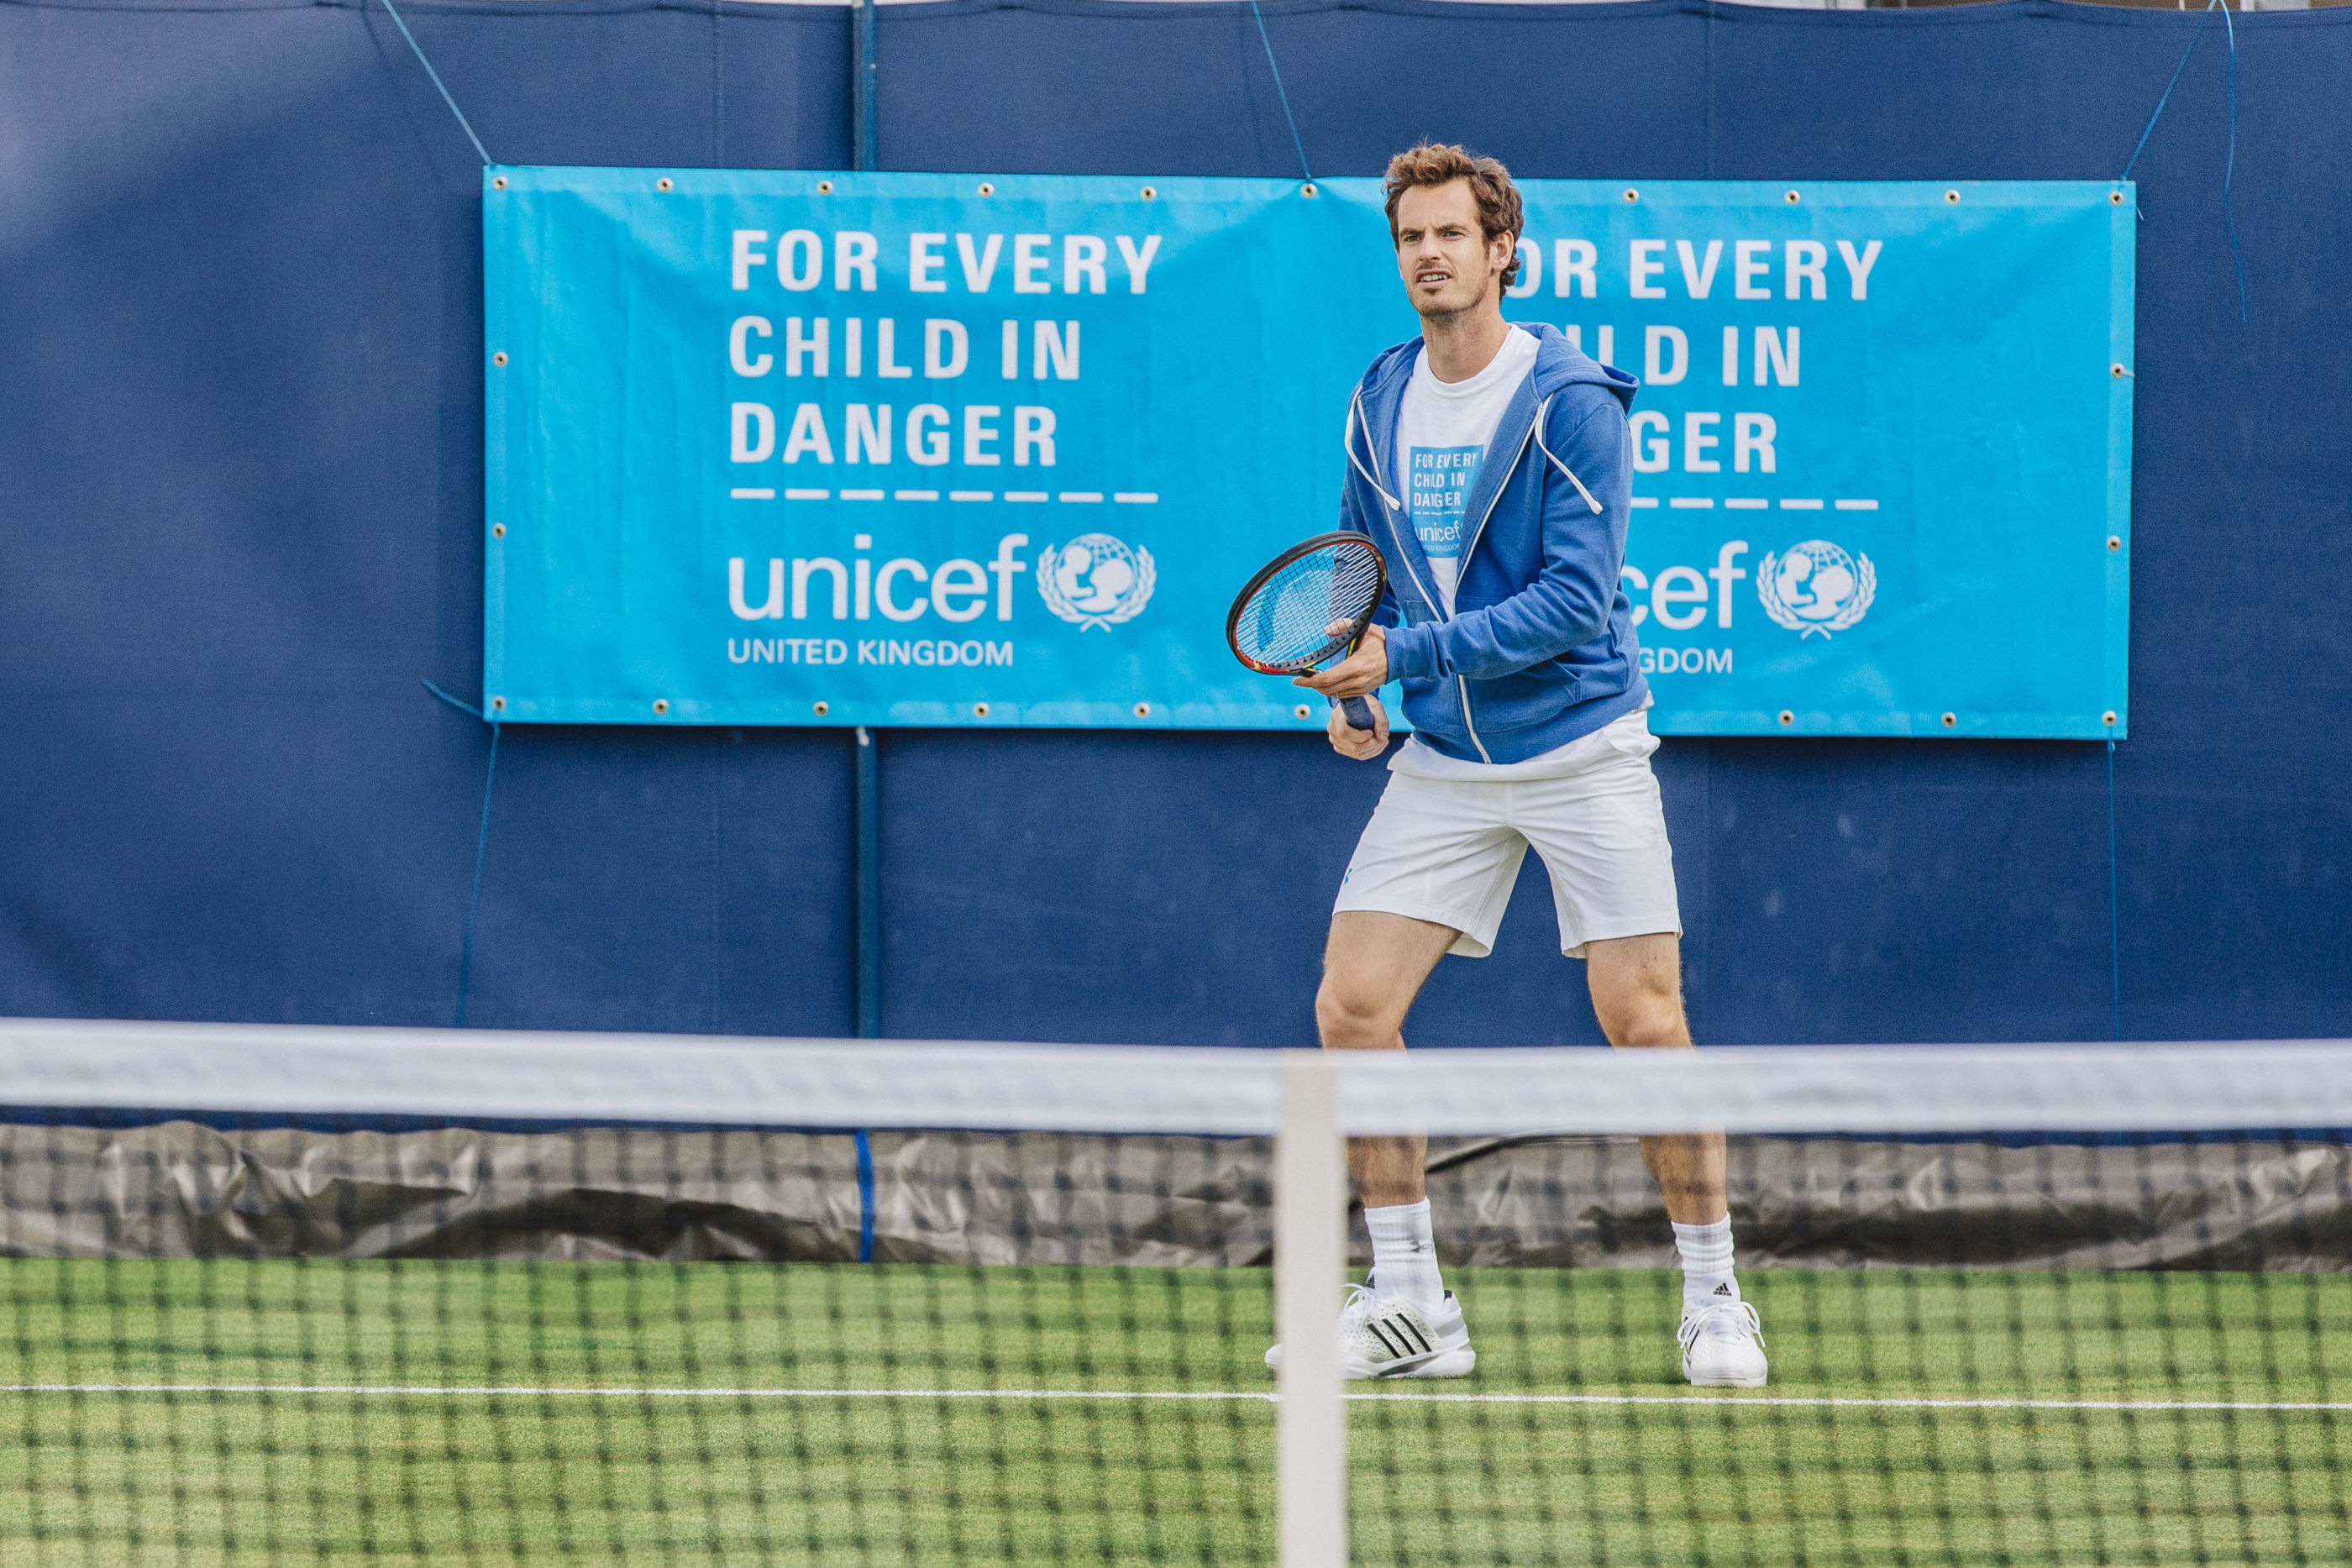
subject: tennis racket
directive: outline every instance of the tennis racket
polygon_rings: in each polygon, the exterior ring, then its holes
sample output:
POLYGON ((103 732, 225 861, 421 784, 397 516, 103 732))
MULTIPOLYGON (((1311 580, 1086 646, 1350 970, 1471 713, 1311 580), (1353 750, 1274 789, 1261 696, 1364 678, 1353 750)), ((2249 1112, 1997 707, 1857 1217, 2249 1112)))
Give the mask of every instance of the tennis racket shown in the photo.
MULTIPOLYGON (((1229 645, 1242 664, 1264 674, 1294 675, 1318 667, 1331 657, 1352 649, 1370 624, 1385 589, 1385 570, 1380 552, 1364 535, 1341 531, 1318 535, 1287 549, 1253 576, 1234 601, 1226 624, 1229 645)), ((1366 731, 1375 728, 1370 707, 1362 697, 1349 697, 1339 703, 1351 727, 1366 731)))

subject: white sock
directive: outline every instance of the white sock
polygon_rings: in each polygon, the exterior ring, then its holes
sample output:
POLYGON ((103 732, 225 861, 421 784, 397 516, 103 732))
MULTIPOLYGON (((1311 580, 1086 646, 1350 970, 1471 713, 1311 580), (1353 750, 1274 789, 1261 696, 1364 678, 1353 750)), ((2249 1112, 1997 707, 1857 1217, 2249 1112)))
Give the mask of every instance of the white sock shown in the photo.
POLYGON ((1365 1208, 1364 1213, 1374 1252, 1373 1278, 1379 1296, 1403 1300, 1429 1312, 1443 1305, 1444 1289, 1434 1249, 1430 1205, 1426 1198, 1412 1205, 1365 1208))
POLYGON ((1683 1305, 1685 1314, 1709 1305, 1739 1301, 1739 1291, 1734 1273, 1734 1249, 1728 1217, 1710 1225, 1672 1224, 1684 1270, 1683 1305))

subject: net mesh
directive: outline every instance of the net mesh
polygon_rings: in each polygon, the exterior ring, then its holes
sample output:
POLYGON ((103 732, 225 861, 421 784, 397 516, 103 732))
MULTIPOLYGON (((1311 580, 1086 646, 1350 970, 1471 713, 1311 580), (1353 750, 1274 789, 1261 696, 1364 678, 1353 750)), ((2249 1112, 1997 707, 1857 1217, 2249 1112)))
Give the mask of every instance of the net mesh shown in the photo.
MULTIPOLYGON (((989 1133, 891 1127, 885 1073, 865 1131, 504 1116, 139 1111, 132 1084, 85 1104, 20 1107, 0 1129, 0 1379, 12 1406, 0 1488, 0 1561, 61 1563, 1274 1563, 1279 1503, 1273 1377, 1273 1139, 1135 1129, 1150 1108, 989 1133)), ((1469 1378, 1348 1385, 1349 1553, 1370 1563, 2268 1563, 2352 1561, 2346 1434, 2352 1388, 2352 1149, 2330 1131, 2103 1132, 2097 1105, 2051 1104, 2048 1132, 1734 1134, 1726 1158, 1739 1290, 1761 1320, 1770 1380, 1759 1389, 1691 1387, 1676 1338, 1685 1283, 1638 1139, 1567 1130, 1434 1139, 1429 1180, 1441 1262, 1478 1355, 1469 1378)), ((1349 1219, 1357 1279, 1369 1257, 1360 1215, 1349 1219)))
POLYGON ((1315 549, 1284 565, 1258 585, 1234 612, 1230 628, 1236 651, 1255 665, 1274 673, 1294 673, 1309 669, 1343 649, 1360 630, 1356 623, 1370 611, 1381 591, 1382 571, 1377 552, 1367 540, 1339 543, 1315 549))

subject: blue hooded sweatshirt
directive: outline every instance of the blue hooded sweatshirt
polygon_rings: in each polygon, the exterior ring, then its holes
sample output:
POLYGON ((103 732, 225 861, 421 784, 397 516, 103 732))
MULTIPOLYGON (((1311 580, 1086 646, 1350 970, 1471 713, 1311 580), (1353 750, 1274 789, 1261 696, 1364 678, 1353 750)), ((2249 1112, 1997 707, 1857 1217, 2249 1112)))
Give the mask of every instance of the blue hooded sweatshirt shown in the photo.
POLYGON ((1503 413, 1464 509, 1468 523, 1452 615, 1438 603, 1432 570, 1406 515, 1400 482, 1392 476, 1397 417, 1423 340, 1402 343, 1376 357, 1350 400, 1340 527, 1368 535, 1383 554, 1389 586, 1375 620, 1387 629, 1388 678, 1402 682, 1404 713, 1423 742, 1461 761, 1508 765, 1549 752, 1648 704, 1629 602, 1619 580, 1627 545, 1631 449, 1626 414, 1638 383, 1632 375, 1588 358, 1550 326, 1531 325, 1539 345, 1533 366, 1503 413))

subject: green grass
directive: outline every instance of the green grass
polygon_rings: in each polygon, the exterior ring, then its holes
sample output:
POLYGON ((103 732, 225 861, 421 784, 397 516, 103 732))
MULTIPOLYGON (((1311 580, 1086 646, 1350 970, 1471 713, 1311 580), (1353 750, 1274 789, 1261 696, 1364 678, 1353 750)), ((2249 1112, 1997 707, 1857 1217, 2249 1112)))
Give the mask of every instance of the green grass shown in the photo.
MULTIPOLYGON (((13 1261, 1 1261, 0 1524, 0 1564, 578 1563, 1265 1563, 1272 1561, 1274 1407, 1263 1399, 865 1397, 870 1390, 1265 1394, 1270 1282, 1264 1270, 573 1264, 13 1261), (579 1388, 805 1389, 797 1396, 577 1395, 579 1388), (352 1395, 346 1386, 507 1390, 352 1395)), ((1674 1277, 1641 1271, 1463 1270, 1457 1274, 1482 1363, 1466 1382, 1384 1386, 1350 1404, 1355 1556, 1362 1563, 1976 1564, 2352 1562, 2346 1410, 2254 1410, 2255 1403, 2352 1403, 2352 1279, 2311 1275, 1754 1271, 1743 1281, 1766 1319, 1774 1385, 1756 1395, 1689 1391, 1675 1374, 1674 1277), (1767 1400, 2159 1401, 2143 1409, 1770 1403, 1767 1400), (1454 1395, 1575 1395, 1587 1404, 1428 1399, 1454 1395)))

